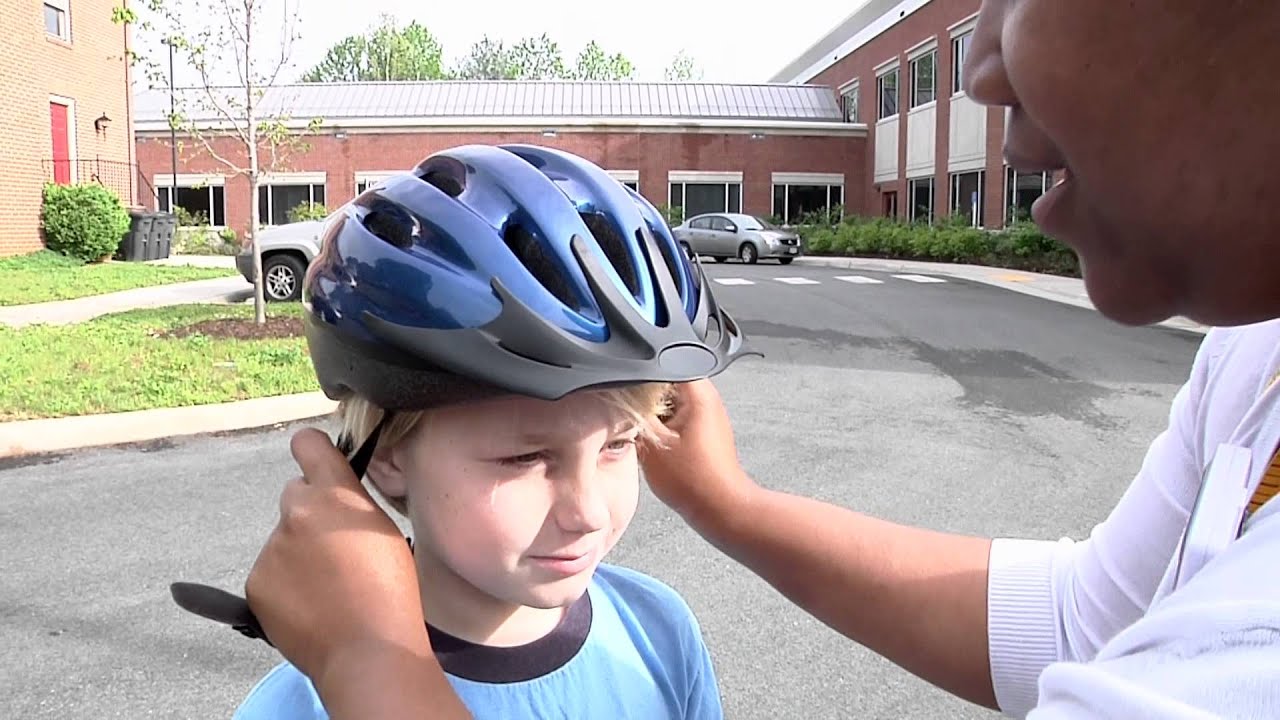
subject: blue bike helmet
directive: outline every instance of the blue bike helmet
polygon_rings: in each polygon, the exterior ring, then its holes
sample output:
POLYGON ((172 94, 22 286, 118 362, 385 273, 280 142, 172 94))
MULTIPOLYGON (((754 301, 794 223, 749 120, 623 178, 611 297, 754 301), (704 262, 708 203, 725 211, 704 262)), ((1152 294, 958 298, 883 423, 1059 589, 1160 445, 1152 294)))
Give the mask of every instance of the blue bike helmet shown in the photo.
POLYGON ((391 178, 349 202, 327 220, 320 253, 308 269, 303 290, 305 333, 320 386, 332 400, 355 392, 387 410, 415 410, 489 396, 514 393, 553 400, 577 390, 643 382, 682 382, 714 376, 747 352, 739 326, 716 303, 699 264, 682 252, 659 213, 649 202, 585 159, 559 150, 530 145, 466 145, 433 154, 408 173, 391 178))

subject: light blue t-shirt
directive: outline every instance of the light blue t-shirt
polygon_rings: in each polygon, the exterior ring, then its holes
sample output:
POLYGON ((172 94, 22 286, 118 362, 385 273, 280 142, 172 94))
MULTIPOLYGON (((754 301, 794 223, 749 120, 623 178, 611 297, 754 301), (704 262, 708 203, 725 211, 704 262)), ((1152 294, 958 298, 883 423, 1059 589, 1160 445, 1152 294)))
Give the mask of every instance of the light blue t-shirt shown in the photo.
MULTIPOLYGON (((616 566, 600 565, 588 587, 583 613, 569 611, 584 621, 583 634, 566 652, 562 638, 558 649, 551 637, 522 648, 485 648, 473 645, 469 659, 465 650, 451 660, 469 660, 472 666, 485 663, 485 654, 512 668, 500 672, 526 672, 503 681, 479 681, 454 674, 446 662, 446 677, 477 720, 584 720, 633 718, 647 720, 720 720, 724 715, 711 659, 692 611, 672 588, 646 575, 616 566), (519 656, 535 653, 544 659, 558 652, 565 656, 558 666, 538 669, 537 660, 519 656)), ((311 681, 289 663, 278 665, 254 687, 232 720, 329 720, 311 681)), ((475 672, 491 672, 479 667, 475 672)))

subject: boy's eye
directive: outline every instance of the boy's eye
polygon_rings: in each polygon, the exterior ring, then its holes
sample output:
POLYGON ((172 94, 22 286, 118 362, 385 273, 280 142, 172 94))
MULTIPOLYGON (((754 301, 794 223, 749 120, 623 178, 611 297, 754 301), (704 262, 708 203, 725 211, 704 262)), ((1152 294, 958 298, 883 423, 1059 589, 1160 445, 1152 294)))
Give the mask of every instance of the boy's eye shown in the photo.
POLYGON ((545 454, 539 451, 503 458, 500 462, 507 465, 532 465, 542 460, 545 454))
POLYGON ((625 451, 628 447, 636 443, 636 437, 632 436, 615 439, 606 446, 610 451, 625 451))

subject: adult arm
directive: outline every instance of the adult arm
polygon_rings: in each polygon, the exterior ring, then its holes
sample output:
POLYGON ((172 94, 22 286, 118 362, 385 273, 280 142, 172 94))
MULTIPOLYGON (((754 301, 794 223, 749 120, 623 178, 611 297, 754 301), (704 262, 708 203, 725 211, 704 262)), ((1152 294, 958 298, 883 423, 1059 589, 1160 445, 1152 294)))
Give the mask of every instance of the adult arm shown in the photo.
POLYGON ((760 487, 739 466, 727 416, 716 391, 709 381, 682 386, 678 414, 668 424, 679 436, 665 440, 666 449, 645 449, 645 476, 656 493, 715 546, 762 577, 791 600, 829 626, 928 681, 966 700, 1021 716, 1036 703, 1036 680, 1047 665, 1061 659, 1089 659, 1110 637, 1145 613, 1177 541, 1198 484, 1198 402, 1207 373, 1203 349, 1189 380, 1175 399, 1167 429, 1151 445, 1141 471, 1112 514, 1082 543, 984 539, 925 530, 886 522, 840 507, 760 487))
POLYGON ((332 720, 373 720, 424 717, 458 720, 471 717, 435 659, 427 636, 413 559, 400 531, 363 488, 343 456, 320 430, 306 429, 294 435, 290 448, 304 475, 291 481, 282 493, 280 518, 245 582, 247 600, 269 638, 283 656, 311 679, 332 720))

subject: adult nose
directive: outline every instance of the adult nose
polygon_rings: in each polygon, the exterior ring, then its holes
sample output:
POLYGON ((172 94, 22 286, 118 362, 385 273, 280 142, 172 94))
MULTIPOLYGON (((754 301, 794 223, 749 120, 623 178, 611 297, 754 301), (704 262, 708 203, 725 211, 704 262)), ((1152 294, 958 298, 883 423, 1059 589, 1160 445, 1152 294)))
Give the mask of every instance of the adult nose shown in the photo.
POLYGON ((1009 9, 1010 0, 983 0, 963 69, 965 91, 972 100, 983 105, 1011 107, 1017 104, 1017 97, 1011 85, 1004 61, 1002 33, 1006 15, 1009 9))

